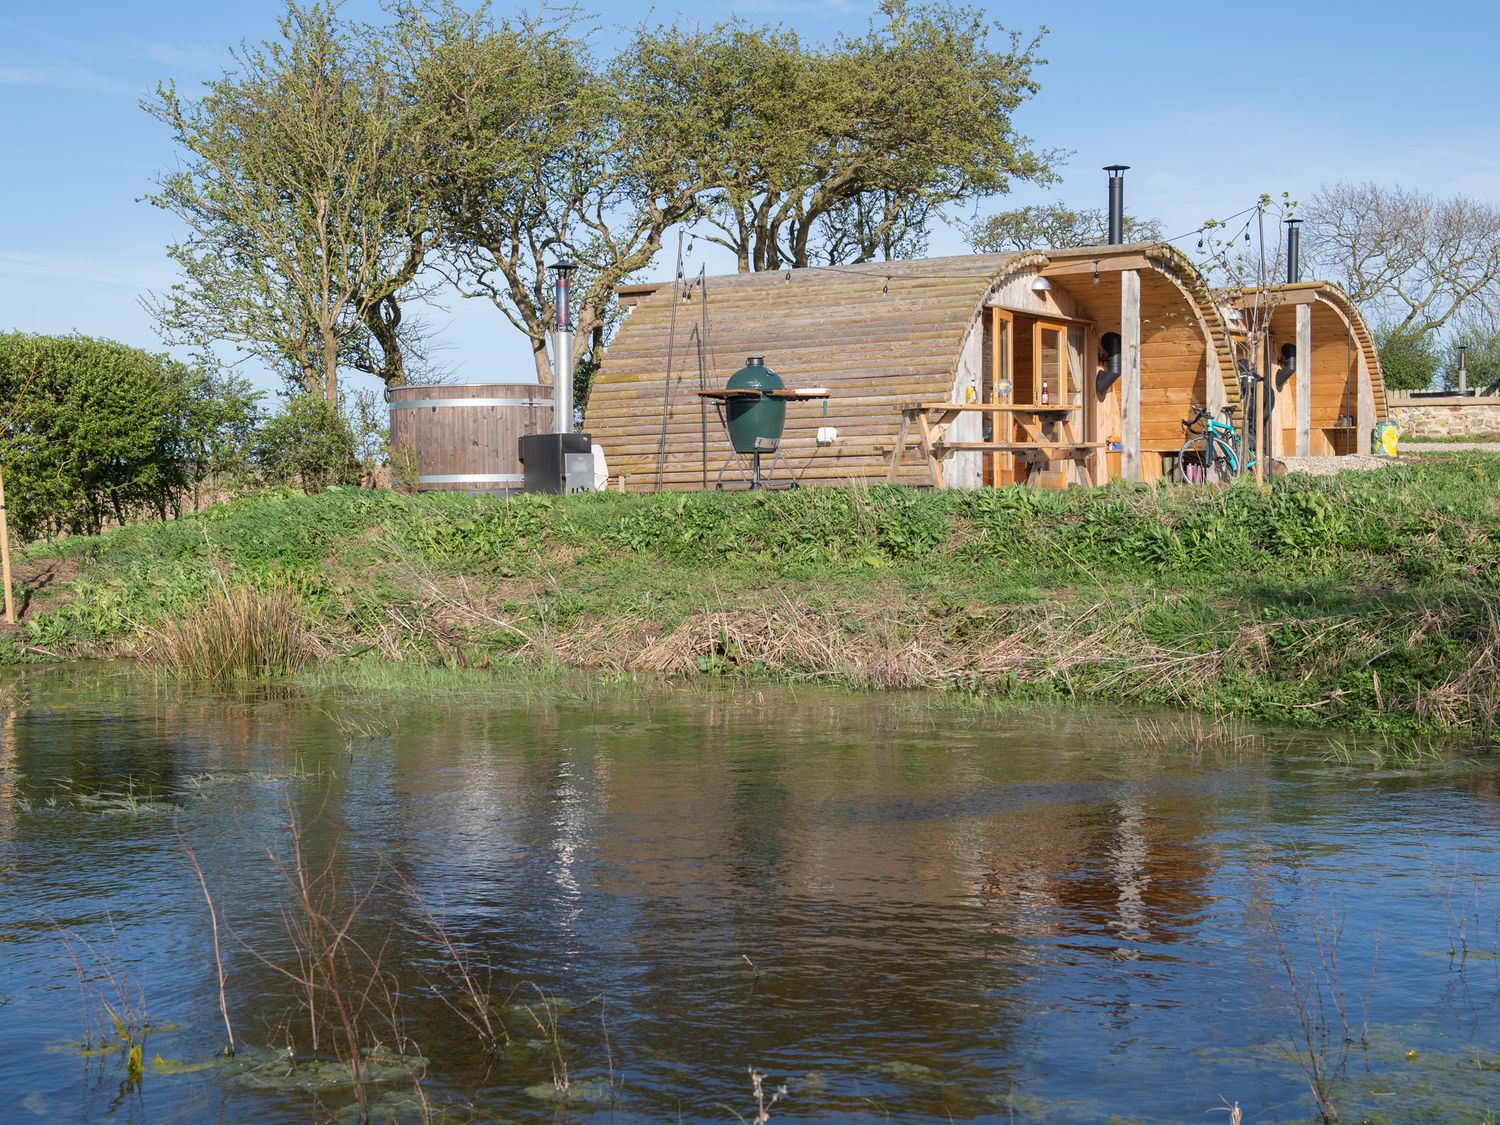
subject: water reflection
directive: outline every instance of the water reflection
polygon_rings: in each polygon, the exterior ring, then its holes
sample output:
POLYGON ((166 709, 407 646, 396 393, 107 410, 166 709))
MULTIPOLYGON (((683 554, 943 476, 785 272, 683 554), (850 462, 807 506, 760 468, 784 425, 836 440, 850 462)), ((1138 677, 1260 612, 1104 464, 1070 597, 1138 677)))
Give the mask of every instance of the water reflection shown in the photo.
MULTIPOLYGON (((1342 962, 1368 973, 1383 935, 1371 1004, 1385 1027, 1426 1023, 1476 1041, 1493 1032, 1494 972, 1451 989, 1448 908, 1404 846, 1421 833, 1423 854, 1461 862, 1475 885, 1468 911, 1493 923, 1495 776, 1493 769, 1379 777, 1328 769, 1313 742, 1227 759, 1141 745, 1134 718, 1080 710, 986 717, 936 711, 917 700, 857 698, 820 692, 648 689, 538 691, 493 680, 399 692, 332 690, 228 700, 170 690, 104 670, 92 681, 54 672, 17 679, 0 725, 0 868, 6 886, 0 995, 13 997, 0 1032, 0 1091, 85 1113, 100 1110, 75 1056, 49 1049, 78 1036, 50 918, 118 942, 118 956, 144 979, 170 1057, 209 1059, 218 1041, 208 919, 180 850, 187 840, 225 911, 229 1005, 247 1041, 305 1051, 305 1015, 275 966, 296 963, 287 933, 285 865, 296 831, 307 867, 346 903, 364 901, 349 931, 397 979, 402 1026, 432 1062, 423 1088, 436 1104, 479 1104, 485 1113, 536 1117, 562 1060, 581 1091, 616 1074, 615 1109, 576 1099, 571 1117, 724 1120, 723 1103, 744 1107, 747 1064, 792 1083, 776 1117, 1102 1119, 1112 1112, 1195 1119, 1227 1087, 1242 1101, 1299 1105, 1306 1088, 1294 1065, 1266 1066, 1263 1047, 1291 1030, 1267 941, 1274 936, 1300 964, 1317 942, 1307 904, 1337 901, 1344 923, 1342 962), (452 972, 426 913, 485 978, 511 1047, 490 1055, 438 996, 452 972), (177 805, 178 816, 98 810, 77 795, 128 792, 177 805)), ((144 1083, 149 1119, 304 1120, 306 1091, 258 1087, 213 1069, 144 1083)))

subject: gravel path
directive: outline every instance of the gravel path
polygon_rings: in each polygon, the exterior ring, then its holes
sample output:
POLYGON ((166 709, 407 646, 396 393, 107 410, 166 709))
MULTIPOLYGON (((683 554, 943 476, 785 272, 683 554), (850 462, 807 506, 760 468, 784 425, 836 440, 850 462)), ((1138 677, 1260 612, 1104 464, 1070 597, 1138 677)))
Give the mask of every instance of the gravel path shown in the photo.
POLYGON ((1426 443, 1414 440, 1403 440, 1398 444, 1402 453, 1419 454, 1455 451, 1479 451, 1500 453, 1500 441, 1490 440, 1483 440, 1472 442, 1430 442, 1426 443))
POLYGON ((1364 471, 1382 468, 1398 463, 1387 457, 1368 454, 1355 454, 1343 456, 1281 457, 1274 459, 1280 470, 1288 473, 1295 472, 1318 476, 1327 476, 1343 471, 1364 471))

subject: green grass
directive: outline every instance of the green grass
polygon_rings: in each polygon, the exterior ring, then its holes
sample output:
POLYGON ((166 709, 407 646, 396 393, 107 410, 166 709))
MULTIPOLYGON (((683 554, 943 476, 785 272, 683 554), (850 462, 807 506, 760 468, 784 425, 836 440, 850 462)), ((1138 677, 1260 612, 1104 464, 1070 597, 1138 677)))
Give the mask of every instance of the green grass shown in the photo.
POLYGON ((1480 443, 1500 441, 1500 433, 1483 433, 1481 434, 1434 435, 1403 435, 1400 439, 1401 446, 1411 446, 1442 445, 1460 443, 1480 443))
POLYGON ((290 591, 303 611, 309 649, 331 660, 374 659, 475 668, 507 660, 663 674, 745 675, 828 681, 859 687, 935 687, 1015 697, 1105 697, 1205 709, 1312 725, 1343 724, 1394 730, 1494 732, 1500 701, 1500 456, 1450 453, 1371 473, 1286 478, 1273 489, 1173 490, 1115 485, 1100 490, 935 492, 892 487, 791 492, 495 498, 340 489, 313 496, 269 490, 173 523, 126 527, 99 537, 33 547, 28 555, 73 554, 82 566, 64 597, 26 623, 24 643, 6 641, 1 657, 138 652, 165 623, 199 614, 222 583, 290 591))

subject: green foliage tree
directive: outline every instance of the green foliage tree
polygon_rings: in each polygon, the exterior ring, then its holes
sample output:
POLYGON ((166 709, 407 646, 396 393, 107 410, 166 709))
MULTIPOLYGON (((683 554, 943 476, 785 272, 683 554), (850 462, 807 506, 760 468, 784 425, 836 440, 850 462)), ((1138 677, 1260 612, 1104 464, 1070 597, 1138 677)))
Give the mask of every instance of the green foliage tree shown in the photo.
POLYGON ((531 341, 537 378, 549 383, 548 334, 554 316, 550 264, 564 258, 575 263, 573 308, 582 366, 604 342, 615 286, 653 260, 669 227, 694 213, 698 186, 631 102, 627 72, 596 59, 570 16, 556 22, 493 20, 485 11, 470 13, 450 1, 431 6, 401 5, 390 39, 408 101, 421 106, 434 138, 425 156, 446 227, 442 253, 451 279, 464 295, 488 300, 531 341))
POLYGON ((1444 343, 1441 349, 1439 379, 1443 389, 1456 389, 1459 384, 1459 345, 1466 346, 1467 385, 1470 389, 1483 391, 1500 386, 1500 331, 1478 322, 1467 322, 1459 327, 1444 343))
POLYGON ((1037 43, 987 24, 979 10, 942 3, 922 5, 886 0, 865 36, 839 39, 829 47, 809 47, 792 31, 727 22, 702 31, 673 27, 642 28, 621 58, 617 82, 627 93, 639 130, 685 162, 704 189, 700 196, 712 240, 732 250, 742 271, 872 260, 920 249, 934 210, 963 199, 1005 191, 1016 180, 1047 181, 1051 155, 1037 152, 1013 127, 1012 113, 1036 91, 1037 43))
MULTIPOLYGON (((1073 210, 1060 202, 1022 207, 993 214, 968 227, 965 233, 971 248, 980 253, 1014 252, 1032 250, 1075 248, 1105 244, 1108 239, 1108 215, 1103 209, 1073 210)), ((1154 219, 1143 220, 1127 214, 1124 218, 1124 238, 1127 243, 1159 241, 1163 235, 1162 223, 1154 219)))
POLYGON ((360 444, 352 427, 338 407, 319 394, 303 393, 291 396, 280 411, 266 420, 256 433, 252 451, 253 461, 268 484, 299 487, 311 495, 333 485, 358 485, 361 479, 360 444))
POLYGON ((1399 323, 1382 322, 1376 326, 1373 333, 1385 386, 1393 390, 1420 390, 1429 388, 1438 376, 1443 359, 1437 339, 1430 334, 1399 323))
POLYGON ((258 398, 240 382, 111 341, 78 336, 52 337, 0 333, 0 401, 5 402, 1 443, 11 524, 24 540, 66 532, 96 533, 107 524, 148 514, 162 519, 180 510, 183 501, 204 479, 240 466, 258 398))
POLYGON ((422 108, 403 101, 388 60, 372 35, 358 35, 338 20, 333 3, 292 4, 280 24, 280 38, 234 52, 233 65, 196 100, 185 99, 171 82, 160 86, 143 107, 169 128, 185 159, 176 170, 162 176, 147 200, 182 219, 188 235, 167 249, 183 275, 168 293, 147 300, 168 340, 202 346, 224 343, 256 357, 297 385, 337 403, 340 366, 369 370, 390 385, 405 383, 415 327, 403 317, 402 303, 415 294, 419 274, 437 233, 423 167, 426 138, 422 108))

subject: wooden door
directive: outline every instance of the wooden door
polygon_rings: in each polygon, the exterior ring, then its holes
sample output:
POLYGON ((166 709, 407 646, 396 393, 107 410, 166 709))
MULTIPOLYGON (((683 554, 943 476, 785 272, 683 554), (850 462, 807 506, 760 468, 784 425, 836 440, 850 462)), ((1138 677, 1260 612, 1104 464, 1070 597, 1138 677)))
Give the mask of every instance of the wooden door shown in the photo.
MULTIPOLYGON (((1012 314, 1000 308, 991 308, 989 326, 990 352, 983 389, 983 401, 988 404, 1005 403, 1013 396, 1014 340, 1014 322, 1012 314)), ((992 452, 984 457, 984 483, 991 486, 1013 481, 1011 466, 1013 458, 1007 454, 992 452)), ((1009 414, 984 414, 982 440, 1003 442, 1011 439, 1012 420, 1009 414)))
POLYGON ((1037 320, 1033 328, 1033 373, 1034 403, 1041 403, 1043 386, 1048 388, 1050 404, 1059 405, 1070 403, 1068 388, 1068 327, 1063 324, 1037 320))

